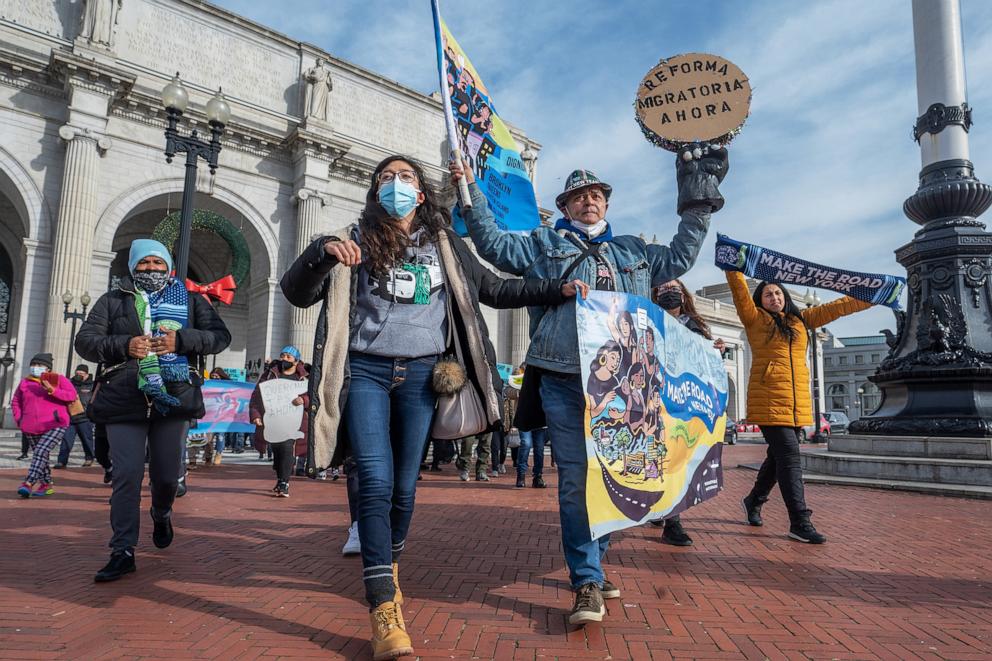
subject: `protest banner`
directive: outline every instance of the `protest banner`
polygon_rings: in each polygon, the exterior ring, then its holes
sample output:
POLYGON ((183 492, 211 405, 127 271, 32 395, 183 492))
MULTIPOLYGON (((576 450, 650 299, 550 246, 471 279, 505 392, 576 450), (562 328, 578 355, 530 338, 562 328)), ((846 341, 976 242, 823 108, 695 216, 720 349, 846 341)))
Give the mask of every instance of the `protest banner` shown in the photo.
POLYGON ((201 388, 206 412, 204 417, 198 421, 196 427, 190 432, 195 434, 218 433, 254 433, 255 427, 249 420, 249 402, 254 388, 253 384, 241 381, 223 380, 206 380, 201 388))
POLYGON ((739 271, 750 277, 771 282, 819 288, 842 293, 869 303, 884 305, 896 310, 900 309, 900 296, 906 285, 905 278, 884 274, 855 272, 821 265, 755 245, 737 241, 725 235, 717 234, 715 265, 724 270, 739 271))
POLYGON ((722 487, 722 442, 725 430, 728 381, 721 357, 709 341, 692 332, 644 297, 592 290, 586 298, 577 300, 577 327, 582 375, 587 401, 585 421, 588 470, 585 495, 592 538, 651 520, 664 519, 716 495, 722 487))
POLYGON ((264 424, 265 440, 271 444, 302 438, 305 434, 300 430, 302 423, 304 411, 302 406, 294 405, 293 400, 306 393, 308 385, 306 381, 299 381, 292 379, 272 379, 258 383, 265 412, 262 419, 264 424))
POLYGON ((750 81, 737 66, 722 57, 703 53, 689 53, 662 60, 645 75, 639 87, 635 104, 635 117, 645 136, 652 143, 670 151, 678 151, 688 143, 705 142, 726 145, 740 132, 749 114, 751 95, 750 81))
MULTIPOLYGON (((463 156, 473 169, 479 186, 485 195, 498 227, 502 230, 524 233, 529 232, 539 226, 540 222, 535 192, 518 145, 497 112, 491 96, 482 79, 440 16, 436 0, 432 4, 438 55, 438 63, 442 95, 446 95, 445 107, 450 107, 450 122, 454 128, 454 137, 463 156)), ((452 226, 459 235, 467 236, 467 230, 457 208, 453 210, 452 226)))

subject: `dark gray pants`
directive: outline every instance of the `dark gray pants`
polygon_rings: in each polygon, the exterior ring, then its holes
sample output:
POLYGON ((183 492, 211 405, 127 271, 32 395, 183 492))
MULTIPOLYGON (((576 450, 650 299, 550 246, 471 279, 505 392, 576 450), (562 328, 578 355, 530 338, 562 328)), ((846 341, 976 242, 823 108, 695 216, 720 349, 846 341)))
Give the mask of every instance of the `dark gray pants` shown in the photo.
POLYGON ((111 498, 111 525, 114 533, 109 546, 116 551, 137 546, 139 530, 141 490, 147 443, 149 462, 149 478, 152 501, 152 516, 159 520, 169 518, 176 495, 178 479, 181 474, 181 456, 189 426, 189 421, 170 418, 156 418, 148 421, 110 424, 106 425, 113 471, 113 492, 111 498))

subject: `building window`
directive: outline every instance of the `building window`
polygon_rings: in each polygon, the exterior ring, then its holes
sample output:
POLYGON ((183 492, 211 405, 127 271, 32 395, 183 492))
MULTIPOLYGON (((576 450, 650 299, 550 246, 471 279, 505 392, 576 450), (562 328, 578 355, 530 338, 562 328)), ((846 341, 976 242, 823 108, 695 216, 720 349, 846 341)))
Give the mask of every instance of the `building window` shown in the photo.
POLYGON ((832 366, 832 357, 825 357, 824 360, 824 365, 827 366, 832 366))
POLYGON ((832 384, 828 389, 828 397, 827 401, 829 410, 840 411, 848 411, 847 396, 847 390, 844 384, 832 384))
POLYGON ((861 415, 868 415, 877 409, 881 402, 881 391, 875 384, 869 381, 864 383, 859 386, 858 391, 859 397, 861 401, 861 415))
POLYGON ((856 354, 858 355, 855 355, 855 364, 864 364, 864 356, 860 354, 856 354))
POLYGON ((724 349, 723 358, 728 361, 733 361, 735 356, 734 355, 734 349, 729 347, 724 349))
POLYGON ((847 365, 848 361, 846 356, 839 356, 839 364, 842 365, 847 365))
POLYGON ((880 354, 871 354, 871 362, 874 363, 879 363, 880 361, 880 354))

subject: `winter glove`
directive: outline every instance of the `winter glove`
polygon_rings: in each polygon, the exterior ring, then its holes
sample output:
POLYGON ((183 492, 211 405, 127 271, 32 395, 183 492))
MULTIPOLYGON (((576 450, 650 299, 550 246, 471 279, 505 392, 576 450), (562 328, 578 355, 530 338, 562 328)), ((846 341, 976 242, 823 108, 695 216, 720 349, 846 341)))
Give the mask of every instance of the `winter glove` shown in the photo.
POLYGON ((687 146, 677 154, 676 171, 678 190, 677 212, 680 216, 687 208, 694 206, 708 207, 713 212, 720 210, 725 203, 718 187, 723 180, 729 168, 728 153, 727 148, 705 143, 696 143, 687 146))

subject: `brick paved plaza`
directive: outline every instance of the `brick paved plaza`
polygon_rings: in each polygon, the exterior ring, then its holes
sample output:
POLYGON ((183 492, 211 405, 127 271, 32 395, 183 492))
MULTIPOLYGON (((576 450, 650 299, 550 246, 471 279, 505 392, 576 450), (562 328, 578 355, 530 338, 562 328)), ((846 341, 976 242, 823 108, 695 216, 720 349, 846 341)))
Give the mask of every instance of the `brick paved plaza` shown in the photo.
MULTIPOLYGON (((573 631, 564 622, 572 602, 561 557, 553 471, 549 490, 516 490, 507 476, 488 485, 460 483, 451 465, 443 474, 425 474, 401 574, 409 630, 420 658, 469 659, 992 659, 992 502, 817 485, 807 487, 816 525, 830 538, 824 547, 805 546, 786 539, 787 517, 777 492, 766 508, 764 528, 745 527, 738 502, 755 473, 737 468, 727 469, 725 493, 685 514, 684 522, 696 545, 684 550, 660 544, 658 528, 646 527, 617 534, 607 564, 608 576, 624 590, 601 625, 573 631)), ((109 489, 101 484, 102 470, 77 468, 57 473, 57 495, 25 502, 14 495, 22 470, 0 470, 0 659, 198 659, 369 658, 367 611, 361 600, 360 559, 339 556, 349 519, 343 482, 295 480, 289 501, 269 497, 272 471, 262 463, 216 466, 192 474, 190 494, 177 503, 175 544, 163 552, 153 548, 145 521, 137 554, 138 572, 113 584, 94 585, 92 575, 107 559, 109 489)), ((742 445, 726 448, 726 466, 756 460, 764 446, 742 445)))

